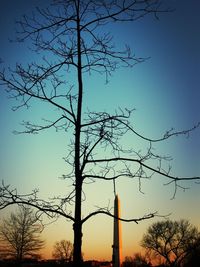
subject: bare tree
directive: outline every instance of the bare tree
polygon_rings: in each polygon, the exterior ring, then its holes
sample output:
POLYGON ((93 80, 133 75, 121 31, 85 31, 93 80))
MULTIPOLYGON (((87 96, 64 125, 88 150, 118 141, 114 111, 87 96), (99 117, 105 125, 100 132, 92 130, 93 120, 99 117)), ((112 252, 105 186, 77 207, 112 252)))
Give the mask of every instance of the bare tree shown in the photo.
POLYGON ((41 225, 38 220, 33 213, 33 211, 28 207, 21 206, 15 213, 12 212, 8 218, 3 220, 2 224, 0 226, 0 252, 1 258, 8 258, 15 259, 19 263, 21 263, 23 259, 28 258, 38 258, 41 256, 37 253, 44 247, 44 241, 40 238, 41 230, 41 225))
MULTIPOLYGON (((199 179, 199 177, 180 177, 171 175, 170 168, 164 168, 162 162, 169 158, 154 154, 152 147, 153 143, 162 141, 181 134, 189 134, 197 125, 191 129, 179 132, 167 131, 159 139, 151 139, 136 132, 131 123, 132 110, 120 109, 112 114, 105 111, 98 112, 83 108, 84 98, 84 83, 83 76, 94 72, 105 75, 106 82, 112 73, 120 66, 131 67, 145 59, 135 57, 127 45, 122 52, 114 45, 110 34, 104 32, 103 27, 111 23, 118 23, 136 21, 147 15, 153 15, 157 18, 158 14, 169 10, 162 8, 161 1, 157 0, 138 1, 122 0, 55 0, 49 8, 45 9, 38 8, 31 16, 24 16, 18 23, 18 41, 23 42, 30 39, 32 43, 31 51, 37 52, 37 56, 41 55, 41 59, 24 65, 17 63, 15 69, 1 70, 0 75, 1 84, 6 88, 10 97, 19 102, 13 107, 14 111, 24 107, 29 107, 33 101, 47 103, 49 107, 56 111, 53 118, 44 120, 41 124, 28 121, 22 122, 25 128, 24 133, 35 133, 52 128, 66 131, 71 137, 68 148, 68 153, 65 158, 67 164, 71 171, 63 176, 65 179, 72 180, 73 190, 62 197, 57 198, 52 201, 38 199, 37 190, 27 195, 19 195, 16 190, 2 183, 0 194, 0 205, 2 209, 14 203, 24 203, 37 208, 41 213, 45 213, 50 217, 62 216, 73 221, 74 241, 73 259, 76 266, 80 266, 82 259, 81 247, 82 243, 82 225, 96 214, 103 214, 113 216, 109 208, 98 208, 82 218, 83 184, 89 181, 103 180, 112 182, 121 177, 138 178, 139 187, 143 178, 149 178, 155 173, 168 178, 170 183, 174 183, 175 192, 181 180, 199 179), (120 140, 131 134, 147 143, 147 150, 143 152, 125 146, 120 140), (69 204, 74 204, 74 215, 68 208, 69 204)), ((127 222, 132 221, 136 222, 153 217, 154 212, 141 218, 135 219, 120 219, 127 222)))
POLYGON ((68 262, 72 260, 73 250, 73 246, 71 242, 67 240, 60 240, 62 241, 57 241, 54 246, 52 256, 56 259, 60 260, 61 261, 66 261, 68 262))
POLYGON ((143 247, 151 251, 153 251, 155 256, 160 256, 164 260, 167 265, 172 266, 180 266, 184 260, 191 252, 199 239, 200 235, 197 228, 191 225, 189 221, 185 220, 175 221, 167 220, 165 221, 157 222, 153 224, 147 229, 147 233, 144 236, 141 243, 143 247))

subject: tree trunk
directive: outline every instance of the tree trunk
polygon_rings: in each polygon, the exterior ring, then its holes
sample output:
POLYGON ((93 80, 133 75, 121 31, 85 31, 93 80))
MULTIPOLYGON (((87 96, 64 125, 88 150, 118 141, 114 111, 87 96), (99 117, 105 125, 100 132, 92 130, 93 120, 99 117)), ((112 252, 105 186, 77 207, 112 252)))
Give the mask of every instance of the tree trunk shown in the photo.
POLYGON ((74 243, 73 258, 73 262, 74 266, 82 266, 82 231, 81 212, 81 198, 82 186, 80 182, 80 185, 77 185, 76 192, 75 212, 75 221, 73 226, 74 234, 74 243))
POLYGON ((81 51, 81 40, 80 29, 79 8, 80 2, 78 1, 76 6, 77 12, 77 39, 78 61, 77 75, 78 81, 78 93, 77 112, 75 132, 75 162, 74 160, 75 166, 75 177, 76 181, 75 188, 76 193, 75 200, 75 209, 74 226, 73 224, 74 232, 74 242, 73 261, 73 265, 76 266, 82 266, 83 262, 82 255, 82 226, 81 215, 82 193, 82 184, 83 182, 82 177, 82 173, 80 161, 81 140, 81 126, 82 104, 83 87, 82 78, 82 74, 81 51))

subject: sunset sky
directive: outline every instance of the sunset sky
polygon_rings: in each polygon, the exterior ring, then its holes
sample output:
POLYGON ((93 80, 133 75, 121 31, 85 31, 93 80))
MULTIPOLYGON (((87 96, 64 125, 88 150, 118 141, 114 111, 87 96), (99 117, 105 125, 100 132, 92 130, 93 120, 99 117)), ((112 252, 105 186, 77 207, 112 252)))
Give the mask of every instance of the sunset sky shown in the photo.
MULTIPOLYGON (((160 137, 165 131, 174 127, 177 131, 192 128, 200 119, 200 21, 200 2, 196 0, 185 0, 179 1, 169 0, 164 2, 175 11, 165 14, 161 14, 159 21, 150 16, 132 23, 109 25, 109 30, 113 33, 115 44, 120 47, 125 44, 129 44, 131 48, 138 57, 151 58, 131 69, 118 69, 111 77, 109 83, 105 84, 103 77, 94 75, 85 80, 84 106, 94 110, 114 110, 119 107, 136 108, 133 119, 133 125, 138 132, 151 138, 160 137)), ((19 193, 27 193, 36 188, 40 189, 40 197, 48 198, 64 194, 69 189, 66 181, 58 178, 67 172, 63 158, 67 155, 66 147, 70 138, 66 132, 56 132, 52 129, 36 135, 14 135, 13 130, 24 130, 20 123, 24 120, 30 120, 36 122, 51 115, 51 111, 42 105, 34 105, 29 109, 24 109, 14 112, 10 109, 16 104, 12 100, 8 99, 3 87, 1 85, 0 90, 0 179, 18 189, 19 193)), ((172 219, 187 219, 200 229, 200 186, 194 182, 182 183, 183 188, 188 186, 188 190, 179 189, 173 199, 174 189, 173 185, 164 185, 170 181, 155 174, 151 180, 142 181, 142 194, 139 190, 139 181, 123 178, 116 182, 116 186, 121 205, 121 216, 125 218, 139 218, 146 214, 157 211, 161 215, 168 215, 172 219)), ((23 14, 29 14, 35 6, 45 5, 50 1, 42 0, 0 0, 0 58, 8 65, 14 66, 15 62, 31 61, 31 53, 24 44, 10 43, 8 39, 14 37, 15 20, 23 14)), ((200 176, 200 127, 188 137, 184 136, 175 137, 155 146, 156 152, 165 155, 170 155, 174 159, 169 163, 172 167, 171 173, 175 176, 200 176)), ((83 226, 83 251, 85 259, 111 260, 112 254, 112 242, 113 220, 104 216, 99 216, 93 218, 83 226)), ((85 185, 84 191, 87 198, 83 205, 83 216, 97 207, 112 207, 114 199, 112 182, 99 181, 101 182, 85 185)), ((141 250, 139 243, 148 226, 161 218, 155 218, 138 224, 132 223, 122 223, 122 256, 129 256, 141 250)), ((56 222, 47 226, 42 235, 46 241, 46 245, 42 256, 51 257, 53 243, 62 239, 73 241, 72 223, 67 222, 62 218, 56 222)), ((127 142, 132 147, 145 149, 147 145, 139 140, 135 144, 131 138, 127 142)), ((6 216, 11 210, 0 211, 0 219, 6 216)))

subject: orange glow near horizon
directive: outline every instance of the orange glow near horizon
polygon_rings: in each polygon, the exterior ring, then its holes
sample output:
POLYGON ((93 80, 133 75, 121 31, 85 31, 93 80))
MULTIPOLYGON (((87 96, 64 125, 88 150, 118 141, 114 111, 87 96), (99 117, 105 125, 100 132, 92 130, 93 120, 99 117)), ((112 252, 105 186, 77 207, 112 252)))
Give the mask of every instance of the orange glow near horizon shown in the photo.
MULTIPOLYGON (((112 259, 112 250, 109 251, 104 248, 99 248, 99 247, 97 248, 92 250, 92 253, 91 251, 86 253, 83 252, 84 258, 84 260, 90 260, 107 261, 111 261, 112 259)), ((134 253, 131 249, 126 251, 123 251, 123 255, 121 252, 121 263, 124 261, 126 256, 131 256, 132 258, 135 253, 139 253, 143 254, 144 250, 138 246, 135 246, 135 250, 134 253)), ((48 245, 43 249, 41 251, 41 258, 46 260, 51 259, 53 259, 52 255, 53 247, 48 245)))
MULTIPOLYGON (((87 223, 83 225, 83 246, 82 248, 83 252, 84 260, 112 261, 112 255, 113 233, 113 218, 106 217, 97 217, 92 219, 92 221, 87 223), (99 230, 99 225, 100 223, 102 226, 99 230)), ((59 220, 52 224, 48 225, 44 230, 43 237, 46 241, 46 245, 41 252, 42 258, 47 259, 52 259, 53 245, 54 247, 55 242, 64 239, 71 241, 73 244, 73 235, 72 224, 63 220, 59 220)), ((119 240, 121 249, 120 254, 121 262, 123 262, 126 256, 133 256, 134 253, 142 252, 142 248, 137 244, 137 237, 135 240, 134 235, 140 227, 138 226, 140 225, 123 223, 119 220, 119 240)), ((118 203, 119 217, 121 217, 121 201, 118 197, 118 203)))

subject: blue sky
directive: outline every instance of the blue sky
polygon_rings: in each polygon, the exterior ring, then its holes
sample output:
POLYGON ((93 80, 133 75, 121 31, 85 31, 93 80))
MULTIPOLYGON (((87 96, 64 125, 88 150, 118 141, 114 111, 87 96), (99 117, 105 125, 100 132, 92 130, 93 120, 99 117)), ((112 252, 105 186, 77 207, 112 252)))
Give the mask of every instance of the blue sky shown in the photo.
MULTIPOLYGON (((137 131, 150 137, 158 137, 173 126, 178 130, 188 129, 200 120, 200 87, 200 32, 199 1, 171 1, 163 1, 173 8, 173 12, 161 15, 159 21, 149 16, 138 22, 109 26, 108 30, 112 31, 116 45, 120 47, 126 43, 130 45, 136 55, 140 57, 150 57, 149 59, 131 69, 120 69, 115 72, 106 86, 102 76, 85 77, 84 106, 94 110, 114 110, 119 107, 136 108, 132 123, 137 131)), ((65 162, 61 159, 66 155, 66 148, 68 137, 65 132, 56 133, 52 130, 44 132, 38 135, 13 135, 12 130, 21 129, 20 122, 25 119, 36 121, 52 116, 52 112, 43 106, 34 104, 30 109, 13 112, 10 107, 15 103, 8 99, 2 86, 0 92, 0 170, 1 178, 6 182, 18 187, 20 192, 29 192, 34 188, 40 188, 40 195, 46 197, 64 193, 68 188, 66 182, 57 178, 66 172, 65 162)), ((173 193, 173 186, 163 186, 166 180, 155 175, 151 181, 144 181, 142 185, 143 195, 138 190, 138 181, 122 180, 116 183, 121 201, 121 209, 123 217, 139 217, 150 212, 157 211, 161 214, 171 214, 171 219, 187 218, 199 228, 199 221, 198 204, 200 200, 200 186, 194 183, 182 184, 191 187, 187 191, 179 190, 175 199, 171 200, 173 193)), ((0 0, 0 34, 1 38, 0 49, 0 57, 4 60, 6 65, 32 60, 30 52, 24 46, 7 42, 8 37, 13 37, 15 21, 21 14, 31 12, 33 6, 41 5, 41 1, 27 1, 23 0, 13 1, 0 0)), ((165 155, 170 155, 175 159, 171 162, 173 175, 200 176, 200 129, 196 129, 188 138, 184 137, 174 138, 156 146, 157 151, 165 155)), ((111 259, 112 231, 112 219, 96 217, 84 227, 84 256, 89 257, 111 259), (105 248, 100 252, 99 247, 105 248)), ((113 195, 112 184, 99 183, 86 186, 85 191, 87 195, 87 200, 84 204, 83 215, 96 206, 106 206, 109 202, 112 207, 113 195)), ((154 220, 136 225, 123 223, 122 227, 123 235, 123 256, 136 252, 139 248, 138 243, 141 239, 143 231, 154 220)), ((44 235, 51 250, 52 243, 63 238, 73 240, 71 224, 60 220, 57 224, 51 225, 45 229, 44 235)), ((145 149, 145 144, 135 139, 125 140, 129 146, 145 149)), ((48 1, 42 1, 45 6, 48 1)))

